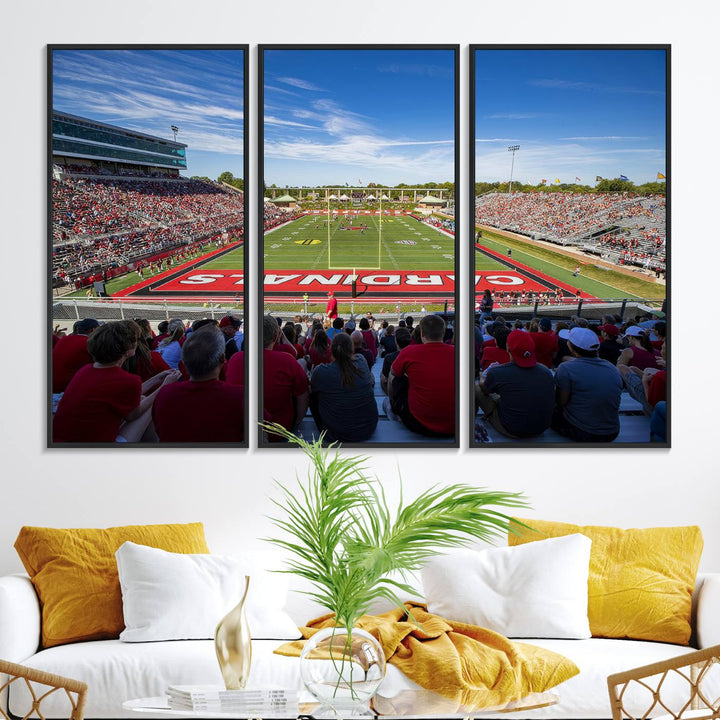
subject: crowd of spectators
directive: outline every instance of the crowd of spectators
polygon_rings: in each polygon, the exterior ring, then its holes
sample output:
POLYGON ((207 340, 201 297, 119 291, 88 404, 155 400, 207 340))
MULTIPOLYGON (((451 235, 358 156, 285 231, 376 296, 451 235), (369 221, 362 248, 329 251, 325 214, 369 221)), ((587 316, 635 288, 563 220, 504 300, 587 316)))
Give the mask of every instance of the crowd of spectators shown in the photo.
POLYGON ((623 391, 639 402, 644 413, 651 418, 651 439, 665 441, 666 366, 665 353, 666 322, 649 315, 622 322, 620 317, 608 315, 599 323, 590 324, 585 318, 573 317, 570 322, 553 322, 548 318, 535 318, 529 322, 517 321, 511 325, 500 314, 475 325, 476 412, 480 409, 498 433, 515 440, 539 436, 550 428, 570 440, 587 443, 614 441, 620 431, 620 402, 623 391))
MULTIPOLYGON (((380 383, 387 415, 419 435, 447 437, 455 434, 455 351, 453 336, 440 316, 427 315, 415 327, 412 316, 400 321, 397 328, 385 321, 378 324, 370 313, 358 319, 337 317, 311 318, 298 316, 287 322, 267 314, 263 321, 264 373, 263 380, 264 410, 274 420, 293 433, 298 431, 309 407, 318 434, 324 431, 327 442, 364 442, 374 435, 379 418, 373 369, 377 362, 383 361, 380 383)), ((271 442, 281 439, 271 433, 267 436, 271 442)))
POLYGON ((604 256, 622 265, 626 264, 663 270, 666 262, 666 237, 656 229, 649 228, 630 230, 629 232, 619 231, 604 234, 595 240, 594 248, 604 256))
POLYGON ((229 233, 241 237, 244 232, 244 200, 242 195, 212 182, 183 179, 153 179, 130 177, 87 177, 67 175, 61 180, 53 179, 53 274, 56 279, 73 281, 78 277, 116 266, 124 266, 171 249, 189 245, 197 241, 229 233))
POLYGON ((431 215, 426 218, 422 221, 431 226, 443 229, 453 234, 454 234, 455 230, 455 221, 452 219, 443 218, 431 215))
MULTIPOLYGON (((244 437, 244 339, 241 320, 229 315, 219 320, 203 319, 190 324, 177 319, 159 323, 156 335, 145 318, 101 323, 93 319, 77 320, 70 335, 57 326, 53 335, 52 385, 54 410, 52 439, 57 443, 240 443, 244 437)), ((650 419, 654 439, 665 440, 666 322, 644 315, 624 322, 614 315, 593 324, 580 317, 554 323, 547 317, 510 323, 498 314, 490 321, 476 324, 476 406, 499 433, 516 440, 537 436, 550 428, 573 442, 612 442, 620 431, 619 409, 621 393, 627 390, 650 419)), ((269 314, 263 321, 263 393, 265 418, 296 433, 308 411, 329 442, 364 442, 374 435, 379 419, 372 367, 381 361, 380 388, 388 395, 383 404, 386 414, 420 436, 453 436, 455 431, 455 351, 452 333, 439 315, 426 315, 416 324, 410 316, 395 326, 385 321, 376 325, 374 318, 296 319, 284 323, 269 314)))
POLYGON ((79 178, 68 176, 62 181, 53 180, 53 222, 75 236, 102 235, 147 223, 169 226, 205 219, 217 222, 220 226, 237 223, 243 215, 243 196, 210 182, 184 179, 172 180, 152 180, 133 178, 79 178))
POLYGON ((92 318, 76 321, 71 334, 56 326, 53 336, 52 377, 53 403, 52 435, 54 443, 94 444, 99 443, 241 443, 244 438, 244 340, 240 319, 228 315, 221 320, 203 319, 190 324, 178 319, 161 322, 155 335, 146 319, 113 321, 102 324, 92 318))
POLYGON ((666 228, 665 217, 666 199, 661 196, 642 197, 626 193, 519 192, 510 194, 488 193, 476 198, 475 215, 477 223, 524 234, 534 239, 543 239, 564 244, 571 243, 603 249, 616 250, 625 263, 640 265, 650 258, 657 264, 664 265, 666 228))
POLYGON ((264 230, 266 231, 272 228, 295 219, 301 215, 300 211, 285 208, 281 208, 271 203, 265 203, 263 212, 264 230))

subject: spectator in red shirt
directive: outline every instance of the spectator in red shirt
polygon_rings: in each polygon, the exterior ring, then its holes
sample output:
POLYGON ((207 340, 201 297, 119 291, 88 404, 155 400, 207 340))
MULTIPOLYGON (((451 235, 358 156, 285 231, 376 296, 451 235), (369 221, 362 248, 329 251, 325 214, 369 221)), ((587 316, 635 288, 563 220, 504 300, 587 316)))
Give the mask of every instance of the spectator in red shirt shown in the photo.
POLYGON ((373 359, 373 364, 377 354, 377 341, 375 332, 371 329, 369 319, 366 317, 362 317, 359 322, 359 328, 363 336, 366 349, 372 353, 373 359))
POLYGON ((60 325, 56 324, 53 331, 52 336, 52 347, 54 348, 61 338, 66 337, 67 333, 67 328, 60 327, 60 325))
POLYGON ((303 346, 297 342, 296 326, 293 322, 287 321, 282 329, 284 336, 295 350, 297 359, 301 359, 305 353, 303 346))
POLYGON ((635 366, 630 366, 618 364, 618 369, 623 379, 625 386, 632 397, 642 404, 644 413, 649 417, 658 402, 666 400, 666 374, 665 363, 666 359, 665 350, 666 346, 663 342, 660 362, 664 369, 649 367, 641 370, 635 366))
POLYGON ((635 325, 631 325, 626 328, 624 336, 629 345, 621 353, 617 361, 617 367, 623 365, 636 367, 641 371, 647 368, 660 368, 661 363, 656 362, 661 354, 652 347, 647 332, 639 326, 635 325))
POLYGON ((536 360, 547 367, 552 369, 554 358, 558 350, 558 337, 552 330, 552 322, 550 318, 544 317, 539 320, 537 332, 530 332, 529 334, 534 343, 535 349, 534 349, 536 360))
POLYGON ((146 436, 150 426, 152 405, 161 386, 174 382, 180 378, 180 372, 171 370, 163 371, 146 382, 122 369, 123 362, 135 353, 137 342, 137 326, 131 321, 117 321, 102 326, 88 338, 88 350, 95 362, 84 366, 73 377, 61 399, 53 421, 53 438, 55 442, 95 443, 100 442, 137 442, 156 439, 155 434, 146 436))
POLYGON ((98 320, 88 318, 75 322, 73 333, 59 339, 52 352, 52 393, 62 393, 76 372, 83 366, 92 362, 92 358, 87 349, 88 338, 99 326, 98 320))
POLYGON ((225 361, 225 335, 213 325, 207 325, 192 333, 183 345, 182 359, 190 377, 188 381, 175 383, 162 388, 155 401, 153 408, 153 419, 160 442, 203 443, 241 443, 244 438, 244 387, 230 384, 219 379, 220 373, 225 361))
POLYGON ((225 354, 226 360, 229 360, 239 349, 235 340, 236 334, 240 326, 240 319, 228 315, 223 317, 219 323, 219 327, 225 338, 225 354))
POLYGON ((497 346, 488 346, 483 349, 481 359, 481 367, 482 371, 487 370, 493 364, 505 364, 511 361, 510 353, 507 350, 507 339, 511 331, 506 325, 498 325, 493 331, 493 336, 497 346))
POLYGON ((328 300, 326 308, 326 312, 327 318, 331 321, 335 319, 338 315, 337 309, 338 309, 337 299, 335 297, 333 291, 328 291, 328 300))
MULTIPOLYGON (((370 350, 366 347, 363 333, 359 330, 355 330, 350 335, 353 351, 353 353, 361 357, 364 357, 368 367, 368 371, 370 372, 375 361, 375 358, 370 350)), ((374 378, 371 373, 371 378, 374 384, 374 378)))
POLYGON ((327 334, 324 329, 320 328, 314 331, 314 332, 306 353, 306 367, 309 370, 321 364, 328 364, 332 362, 331 347, 327 334))
MULTIPOLYGON (((273 351, 274 345, 282 333, 276 319, 267 314, 263 319, 263 407, 273 421, 293 432, 301 422, 307 411, 309 403, 309 385, 307 375, 295 358, 286 353, 273 351)), ((280 441, 280 437, 269 434, 270 442, 280 441)))
POLYGON ((157 327, 158 333, 152 340, 150 345, 152 350, 156 350, 161 341, 165 339, 169 335, 168 330, 169 322, 168 320, 164 320, 159 322, 157 327))
POLYGON ((421 343, 407 346, 398 355, 392 365, 388 384, 392 410, 411 431, 429 436, 453 436, 455 432, 455 346, 444 343, 445 323, 439 315, 425 315, 420 322, 421 343))
POLYGON ((136 351, 134 355, 126 359, 123 365, 123 369, 130 373, 138 375, 143 382, 163 371, 171 369, 159 352, 150 350, 147 338, 144 334, 142 328, 136 321, 132 321, 136 326, 136 330, 138 337, 136 351))

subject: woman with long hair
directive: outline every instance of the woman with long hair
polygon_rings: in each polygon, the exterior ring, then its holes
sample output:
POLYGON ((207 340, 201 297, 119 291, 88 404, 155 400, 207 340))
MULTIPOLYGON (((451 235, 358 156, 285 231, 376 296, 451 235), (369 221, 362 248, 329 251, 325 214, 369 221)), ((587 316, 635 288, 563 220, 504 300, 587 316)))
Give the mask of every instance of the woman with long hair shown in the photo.
POLYGON ((326 433, 326 439, 330 442, 362 442, 368 440, 374 432, 378 421, 378 412, 373 390, 373 379, 364 358, 354 352, 351 338, 345 332, 334 336, 331 347, 332 363, 317 366, 311 376, 310 408, 318 430, 326 433))
POLYGON ((142 325, 136 320, 127 322, 133 322, 137 330, 138 339, 136 351, 134 355, 126 359, 122 367, 126 371, 139 376, 143 382, 163 371, 171 368, 159 352, 150 349, 148 337, 146 333, 149 328, 149 323, 145 320, 148 329, 144 330, 142 325))
POLYGON ((168 326, 168 336, 163 339, 158 345, 157 350, 171 369, 177 369, 181 358, 181 350, 182 340, 185 334, 184 322, 180 319, 172 319, 168 326))
POLYGON ((332 362, 331 348, 329 339, 324 329, 320 328, 314 332, 308 348, 306 361, 308 365, 308 369, 332 362))
POLYGON ((307 354, 309 352, 309 348, 313 338, 316 332, 324 329, 322 320, 318 318, 315 318, 308 329, 304 346, 305 353, 307 354))

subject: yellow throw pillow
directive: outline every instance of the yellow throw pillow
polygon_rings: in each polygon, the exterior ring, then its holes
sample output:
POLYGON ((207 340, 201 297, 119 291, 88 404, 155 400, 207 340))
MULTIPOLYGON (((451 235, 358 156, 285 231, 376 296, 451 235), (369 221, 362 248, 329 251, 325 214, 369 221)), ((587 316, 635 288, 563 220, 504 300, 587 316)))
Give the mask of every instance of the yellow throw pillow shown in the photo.
POLYGON ((62 529, 31 527, 22 527, 14 545, 37 591, 42 609, 42 645, 46 648, 67 643, 116 638, 124 628, 122 598, 114 552, 126 541, 179 553, 209 553, 202 523, 115 527, 104 529, 62 529))
POLYGON ((514 525, 516 532, 509 533, 509 546, 546 538, 581 533, 592 540, 588 586, 588 616, 592 635, 613 638, 631 638, 687 645, 691 634, 691 600, 703 546, 702 534, 698 526, 630 529, 596 526, 585 526, 537 520, 517 519, 534 529, 530 530, 514 525))

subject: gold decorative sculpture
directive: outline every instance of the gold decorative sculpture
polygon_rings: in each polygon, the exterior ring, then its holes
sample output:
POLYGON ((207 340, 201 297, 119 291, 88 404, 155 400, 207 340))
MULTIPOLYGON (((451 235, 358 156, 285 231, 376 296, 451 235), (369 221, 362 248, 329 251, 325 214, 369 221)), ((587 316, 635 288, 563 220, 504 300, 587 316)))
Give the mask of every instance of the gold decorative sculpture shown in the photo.
POLYGON ((244 689, 249 678, 251 663, 251 637, 244 607, 249 588, 250 576, 245 576, 245 590, 239 603, 218 623, 215 633, 215 649, 226 689, 231 690, 244 689))

